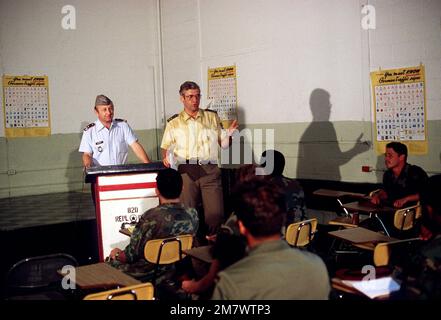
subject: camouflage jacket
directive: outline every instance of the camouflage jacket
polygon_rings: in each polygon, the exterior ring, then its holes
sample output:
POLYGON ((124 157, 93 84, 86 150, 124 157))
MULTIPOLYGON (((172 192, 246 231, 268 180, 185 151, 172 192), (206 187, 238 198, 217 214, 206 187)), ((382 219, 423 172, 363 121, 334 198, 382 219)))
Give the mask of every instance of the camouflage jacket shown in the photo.
POLYGON ((148 210, 142 215, 133 232, 128 246, 124 250, 126 258, 126 263, 122 263, 118 261, 110 261, 111 265, 136 277, 146 276, 153 271, 153 265, 148 262, 144 259, 144 249, 146 242, 153 239, 166 238, 182 234, 196 234, 199 223, 197 211, 193 208, 186 208, 181 204, 164 204, 148 210))
POLYGON ((270 181, 274 183, 280 187, 285 196, 285 201, 287 208, 286 226, 296 221, 296 216, 298 220, 304 220, 306 216, 306 209, 304 193, 303 189, 297 181, 283 176, 277 176, 275 177, 271 177, 270 181))

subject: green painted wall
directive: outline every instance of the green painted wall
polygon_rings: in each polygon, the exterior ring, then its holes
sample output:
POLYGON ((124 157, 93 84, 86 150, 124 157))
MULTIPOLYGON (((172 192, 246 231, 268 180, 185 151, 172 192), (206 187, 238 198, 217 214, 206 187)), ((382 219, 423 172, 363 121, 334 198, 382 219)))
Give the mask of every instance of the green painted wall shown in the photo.
MULTIPOLYGON (((285 175, 296 178, 316 179, 352 182, 365 182, 374 183, 381 182, 384 168, 383 154, 377 155, 372 144, 372 122, 343 121, 341 122, 320 122, 289 124, 263 125, 248 125, 247 128, 253 129, 258 128, 275 130, 275 148, 284 153, 286 160, 285 175), (365 165, 370 166, 376 170, 366 173, 360 169, 365 165), (356 139, 362 134, 360 141, 356 139)), ((408 162, 422 167, 430 174, 441 173, 441 121, 428 121, 429 147, 429 154, 422 156, 409 155, 408 162)))
MULTIPOLYGON (((56 134, 48 137, 20 138, 8 139, 0 138, 0 198, 19 196, 83 190, 83 174, 81 156, 78 150, 82 134, 56 134)), ((139 140, 153 160, 157 160, 156 141, 156 129, 136 131, 139 140)), ((128 161, 133 163, 137 162, 136 156, 130 151, 128 161)), ((86 185, 85 190, 90 189, 86 185)))
MULTIPOLYGON (((284 153, 287 161, 285 175, 292 177, 331 180, 339 180, 349 182, 381 182, 382 170, 365 173, 361 172, 361 166, 366 165, 379 169, 383 169, 383 155, 377 156, 372 145, 364 142, 372 140, 372 123, 366 122, 346 121, 348 122, 326 122, 247 125, 246 129, 261 129, 264 137, 266 129, 274 129, 275 148, 284 153), (356 139, 363 133, 359 143, 356 139)), ((57 134, 49 137, 31 138, 0 139, 0 198, 17 196, 81 190, 83 179, 80 154, 77 150, 80 142, 81 134, 57 134), (7 174, 8 170, 15 170, 15 174, 7 174)), ((429 154, 424 156, 409 156, 409 163, 420 165, 430 174, 441 173, 441 121, 428 121, 429 145, 429 154)), ((158 159, 158 147, 161 137, 161 130, 152 129, 136 131, 140 141, 153 161, 158 159)), ((264 140, 263 144, 244 143, 240 150, 254 150, 256 154, 267 147, 264 140)), ((132 151, 129 155, 129 162, 136 164, 137 160, 132 151)))

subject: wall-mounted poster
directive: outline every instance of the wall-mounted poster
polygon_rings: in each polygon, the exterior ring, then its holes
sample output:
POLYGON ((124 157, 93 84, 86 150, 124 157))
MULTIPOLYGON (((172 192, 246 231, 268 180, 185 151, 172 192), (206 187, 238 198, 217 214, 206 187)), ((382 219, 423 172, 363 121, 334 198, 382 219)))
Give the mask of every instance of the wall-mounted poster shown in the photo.
POLYGON ((425 84, 425 73, 424 66, 420 66, 405 68, 375 71, 371 73, 371 77, 374 107, 375 120, 376 148, 378 154, 384 153, 386 143, 393 141, 398 141, 407 145, 410 154, 427 154, 428 150, 427 135, 426 113, 425 84))
POLYGON ((4 117, 5 135, 7 138, 16 137, 47 136, 51 134, 48 83, 48 76, 17 76, 3 75, 3 95, 4 117))
POLYGON ((237 119, 237 93, 236 70, 236 66, 227 66, 225 67, 221 67, 208 69, 208 100, 210 100, 209 109, 217 111, 220 118, 225 129, 229 127, 233 120, 237 119))

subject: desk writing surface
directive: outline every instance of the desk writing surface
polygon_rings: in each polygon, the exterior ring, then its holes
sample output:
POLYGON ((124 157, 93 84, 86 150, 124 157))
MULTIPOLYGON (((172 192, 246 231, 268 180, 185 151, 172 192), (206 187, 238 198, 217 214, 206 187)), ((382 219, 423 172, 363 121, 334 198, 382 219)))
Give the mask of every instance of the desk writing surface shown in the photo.
POLYGON ((111 266, 106 263, 97 263, 93 264, 79 267, 75 268, 75 276, 74 280, 76 284, 79 288, 85 289, 105 287, 114 286, 128 286, 137 284, 142 283, 121 271, 111 266))
POLYGON ((354 211, 358 211, 362 212, 369 213, 373 212, 378 213, 395 212, 395 209, 391 207, 379 205, 372 204, 369 200, 362 200, 353 202, 343 204, 343 207, 349 210, 354 211))
POLYGON ((328 189, 318 189, 313 192, 314 195, 329 197, 338 198, 345 196, 348 196, 358 198, 363 198, 367 195, 360 193, 358 193, 343 191, 328 189))
POLYGON ((388 242, 397 240, 397 239, 389 237, 377 232, 372 231, 368 229, 360 227, 352 228, 335 231, 329 232, 328 234, 335 237, 348 241, 352 243, 364 243, 368 242, 375 243, 384 242, 388 242))
POLYGON ((193 248, 188 250, 184 250, 183 252, 191 257, 192 257, 207 263, 211 263, 213 259, 212 252, 212 245, 208 245, 206 246, 202 246, 193 248))

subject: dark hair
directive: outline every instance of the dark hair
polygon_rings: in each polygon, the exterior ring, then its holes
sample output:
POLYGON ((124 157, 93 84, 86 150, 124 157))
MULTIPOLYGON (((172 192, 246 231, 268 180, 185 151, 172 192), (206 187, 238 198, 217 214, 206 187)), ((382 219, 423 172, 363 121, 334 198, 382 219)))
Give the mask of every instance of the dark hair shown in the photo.
POLYGON ((408 150, 406 145, 402 143, 398 142, 391 142, 387 144, 386 143, 386 148, 390 148, 394 150, 398 155, 405 155, 405 159, 407 159, 408 154, 408 150))
POLYGON ((185 81, 180 87, 179 94, 181 95, 187 90, 196 89, 200 91, 200 88, 198 84, 194 82, 190 81, 185 81))
POLYGON ((271 161, 273 162, 273 166, 269 166, 269 168, 273 167, 273 171, 267 173, 273 176, 281 176, 283 173, 285 166, 285 159, 284 155, 280 152, 276 150, 273 150, 269 149, 271 150, 266 150, 262 153, 261 157, 266 159, 265 160, 261 159, 261 166, 263 167, 267 167, 267 160, 271 161))
POLYGON ((255 164, 244 164, 235 170, 235 178, 236 184, 245 183, 243 182, 265 177, 262 175, 258 176, 256 175, 256 171, 257 165, 255 164))
POLYGON ((157 184, 157 188, 159 192, 164 198, 169 199, 175 199, 179 197, 182 191, 183 181, 181 175, 177 171, 173 169, 167 168, 158 172, 156 179, 157 184))
POLYGON ((276 185, 265 180, 255 179, 238 185, 233 192, 234 211, 239 219, 254 237, 275 235, 280 233, 285 221, 285 203, 284 196, 276 185))

